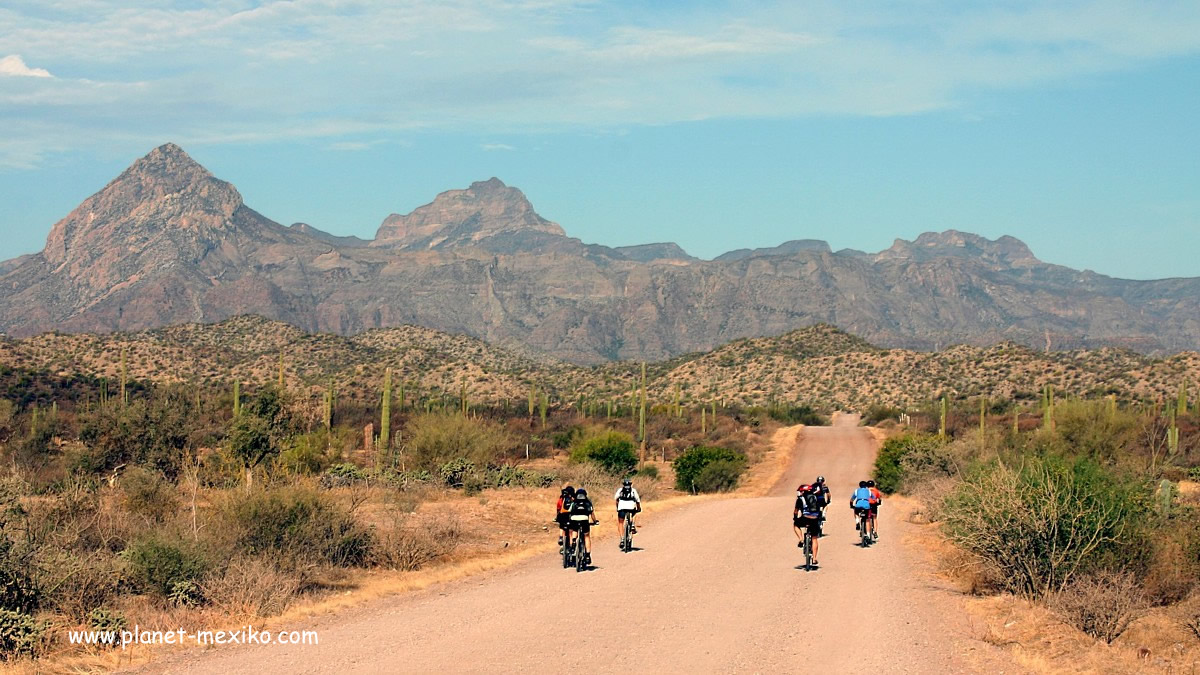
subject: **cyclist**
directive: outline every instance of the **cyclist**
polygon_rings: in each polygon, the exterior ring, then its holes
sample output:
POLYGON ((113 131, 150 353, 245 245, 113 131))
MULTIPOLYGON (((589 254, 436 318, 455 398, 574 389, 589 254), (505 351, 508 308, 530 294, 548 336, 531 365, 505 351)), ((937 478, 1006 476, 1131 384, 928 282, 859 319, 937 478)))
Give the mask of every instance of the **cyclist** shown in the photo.
POLYGON ((820 530, 820 514, 821 510, 819 490, 816 486, 807 484, 799 486, 793 514, 793 528, 798 538, 798 547, 803 547, 803 537, 806 529, 811 536, 813 551, 813 564, 817 565, 817 555, 820 530))
POLYGON ((852 495, 850 500, 850 504, 855 514, 855 526, 857 531, 859 516, 865 515, 869 518, 871 504, 872 494, 869 489, 867 480, 859 481, 859 486, 852 495))
POLYGON ((571 529, 578 532, 577 536, 582 536, 584 540, 585 557, 584 564, 591 565, 591 545, 590 526, 598 524, 592 502, 588 497, 586 489, 581 487, 576 490, 569 514, 571 529))
POLYGON ((630 479, 626 478, 614 495, 619 537, 623 535, 623 519, 627 513, 631 520, 632 532, 636 533, 636 525, 633 521, 634 517, 641 509, 640 496, 630 479))
POLYGON ((576 491, 570 484, 564 484, 556 503, 556 521, 560 529, 559 543, 560 547, 565 545, 569 550, 571 545, 569 524, 570 522, 569 516, 572 504, 575 498, 576 491))
POLYGON ((821 514, 820 521, 821 531, 820 536, 823 536, 823 528, 826 518, 826 511, 828 506, 831 502, 831 493, 824 476, 818 476, 814 485, 818 490, 819 496, 821 500, 821 514))
POLYGON ((882 502, 882 494, 873 480, 867 480, 867 486, 872 495, 869 518, 871 534, 874 539, 878 539, 876 527, 877 516, 879 507, 882 502))

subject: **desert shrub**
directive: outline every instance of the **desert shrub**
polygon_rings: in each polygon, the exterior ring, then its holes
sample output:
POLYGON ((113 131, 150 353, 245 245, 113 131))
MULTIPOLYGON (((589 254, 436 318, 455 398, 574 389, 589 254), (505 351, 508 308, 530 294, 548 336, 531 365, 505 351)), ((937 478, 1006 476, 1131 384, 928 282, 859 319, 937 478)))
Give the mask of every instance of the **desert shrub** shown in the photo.
POLYGON ((733 490, 745 468, 745 461, 722 459, 707 463, 697 474, 693 484, 695 492, 723 492, 733 490))
POLYGON ((314 475, 322 473, 329 466, 335 458, 336 453, 332 451, 330 434, 327 430, 322 428, 316 432, 298 435, 288 440, 278 459, 279 465, 285 470, 291 473, 303 475, 314 475))
MULTIPOLYGON (((738 476, 747 464, 745 455, 726 448, 706 446, 699 446, 688 450, 675 459, 673 463, 677 489, 692 492, 701 491, 697 484, 701 474, 708 465, 717 462, 726 462, 739 466, 738 476)), ((726 466, 715 470, 707 476, 705 480, 716 480, 730 471, 732 467, 726 466)))
POLYGON ((395 527, 381 535, 379 543, 375 550, 374 559, 375 564, 392 569, 410 571, 418 569, 452 552, 457 548, 462 536, 461 526, 458 521, 452 518, 440 518, 420 525, 410 525, 406 523, 397 523, 395 527))
POLYGON ((1063 588, 1079 574, 1139 564, 1147 515, 1141 485, 1125 479, 1087 459, 1067 460, 1055 457, 1026 458, 1017 469, 996 461, 983 466, 967 477, 945 501, 945 530, 950 539, 998 571, 997 577, 1005 579, 1009 589, 1035 598, 1063 588))
POLYGON ((577 443, 571 452, 570 459, 574 463, 589 462, 599 465, 609 475, 624 476, 632 472, 637 465, 638 458, 632 437, 619 431, 606 431, 587 438, 577 443))
POLYGON ((183 581, 193 582, 202 576, 208 566, 205 557, 189 542, 154 533, 133 542, 122 554, 129 566, 131 579, 144 590, 151 591, 164 598, 169 597, 176 583, 183 581))
POLYGON ((902 462, 907 455, 914 452, 919 452, 932 457, 944 442, 935 436, 910 434, 891 438, 884 442, 877 456, 874 469, 874 479, 878 488, 885 493, 894 493, 902 487, 905 471, 902 462))
POLYGON ((7 660, 20 656, 36 656, 44 647, 47 629, 47 624, 39 621, 30 615, 6 608, 0 608, 0 659, 7 660))
POLYGON ((176 476, 180 470, 192 423, 194 399, 179 388, 168 388, 146 400, 134 400, 125 405, 103 405, 81 414, 79 438, 87 445, 88 453, 77 460, 77 468, 97 472, 106 472, 123 463, 139 464, 158 471, 171 478, 176 476))
POLYGON ((479 465, 485 465, 496 460, 514 444, 506 428, 490 420, 470 418, 456 413, 426 413, 413 418, 405 427, 406 456, 414 468, 435 471, 452 460, 461 459, 479 465))
POLYGON ((1200 595, 1194 595, 1179 604, 1175 609, 1175 614, 1183 628, 1187 629, 1190 633, 1198 639, 1200 639, 1200 595))
POLYGON ((648 464, 639 469, 636 473, 640 476, 642 476, 651 480, 658 480, 660 473, 659 469, 656 465, 648 464))
POLYGON ((86 618, 91 611, 108 603, 120 594, 125 575, 119 565, 120 560, 106 550, 87 553, 49 549, 43 549, 38 563, 46 590, 42 604, 78 621, 86 618))
POLYGON ((282 563, 289 566, 314 563, 323 563, 338 566, 359 566, 366 560, 371 544, 370 533, 359 525, 351 515, 325 494, 303 486, 287 486, 230 495, 220 509, 220 517, 230 528, 234 547, 248 555, 274 555, 282 563))
POLYGON ((860 423, 866 425, 876 425, 886 420, 898 420, 904 411, 900 408, 879 404, 871 404, 867 409, 860 423))
POLYGON ((0 607, 22 612, 31 612, 39 606, 41 601, 41 593, 34 578, 30 575, 32 552, 25 547, 20 547, 6 536, 0 533, 0 607))
POLYGON ((1048 598, 1048 606, 1067 623, 1095 638, 1111 644, 1148 605, 1145 595, 1132 574, 1125 572, 1101 572, 1078 578, 1048 598))
POLYGON ((520 487, 548 487, 554 483, 557 477, 552 474, 543 473, 512 465, 503 465, 499 466, 489 466, 481 475, 484 485, 489 488, 520 487))
POLYGON ((178 496, 174 485, 165 480, 159 472, 139 467, 132 467, 121 476, 120 483, 124 506, 127 511, 152 523, 161 523, 173 514, 178 504, 178 496))
POLYGON ((1169 518, 1160 518, 1155 525, 1154 531, 1148 542, 1149 558, 1141 584, 1151 601, 1157 604, 1170 604, 1178 602, 1188 596, 1200 582, 1200 532, 1195 525, 1200 510, 1193 507, 1178 506, 1169 518))
POLYGON ((559 449, 566 449, 583 434, 582 428, 575 426, 559 432, 555 432, 551 434, 551 443, 554 448, 559 449))
POLYGON ((238 556, 217 573, 204 580, 201 585, 201 593, 212 605, 230 617, 268 617, 278 615, 286 609, 300 589, 300 581, 295 575, 279 569, 268 561, 260 558, 238 556))
POLYGON ((1114 460, 1135 443, 1139 422, 1138 414, 1122 409, 1112 411, 1108 401, 1086 400, 1067 400, 1056 404, 1054 413, 1055 431, 1062 443, 1074 454, 1085 455, 1105 462, 1114 460))
POLYGON ((801 424, 809 426, 821 426, 829 424, 829 420, 816 412, 811 406, 804 404, 796 404, 792 405, 773 405, 766 408, 766 412, 769 417, 784 424, 801 424))

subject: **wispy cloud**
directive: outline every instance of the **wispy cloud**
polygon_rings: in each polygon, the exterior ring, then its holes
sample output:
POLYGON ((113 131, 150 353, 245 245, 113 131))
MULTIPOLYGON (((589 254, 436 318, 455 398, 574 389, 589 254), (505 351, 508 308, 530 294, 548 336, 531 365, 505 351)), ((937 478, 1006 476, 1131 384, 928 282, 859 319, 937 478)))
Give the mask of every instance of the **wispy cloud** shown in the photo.
POLYGON ((29 68, 19 54, 14 54, 0 58, 0 76, 49 78, 53 77, 49 71, 41 68, 29 68))
POLYGON ((514 151, 516 148, 512 145, 501 143, 485 143, 480 146, 483 151, 514 151))
POLYGON ((360 142, 352 134, 392 135, 422 128, 452 128, 483 134, 570 127, 593 130, 721 117, 791 117, 807 115, 907 115, 965 105, 972 92, 1040 86, 1083 75, 1133 68, 1152 60, 1200 52, 1200 3, 1064 0, 1050 5, 1023 0, 970 4, 924 0, 852 7, 833 0, 704 3, 667 9, 592 0, 400 0, 360 3, 338 0, 142 3, 138 8, 117 0, 51 1, 16 0, 0 11, 0 72, 9 75, 0 86, 0 124, 39 128, 35 121, 52 120, 42 136, 0 139, 0 163, 29 162, 29 142, 48 148, 110 147, 115 139, 138 139, 139 147, 165 138, 217 143, 251 139, 324 138, 330 147, 355 150, 360 142))

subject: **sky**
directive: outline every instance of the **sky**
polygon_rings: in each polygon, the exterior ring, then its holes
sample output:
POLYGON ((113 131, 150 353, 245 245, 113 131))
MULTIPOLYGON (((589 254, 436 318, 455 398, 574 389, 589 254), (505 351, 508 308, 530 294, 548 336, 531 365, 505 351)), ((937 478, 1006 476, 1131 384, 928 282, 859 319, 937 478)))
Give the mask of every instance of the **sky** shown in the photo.
POLYGON ((585 241, 617 246, 673 240, 698 257, 806 238, 827 240, 835 248, 881 251, 897 239, 948 229, 1020 237, 1042 260, 1130 279, 1200 275, 1200 2, 1032 1, 1028 2, 719 0, 636 2, 569 0, 280 0, 5 0, 0 18, 0 260, 39 251, 52 224, 145 153, 164 142, 176 142, 213 174, 236 185, 249 206, 280 223, 306 222, 327 231, 370 238, 387 214, 408 212, 442 192, 495 176, 525 192, 539 213, 585 241))

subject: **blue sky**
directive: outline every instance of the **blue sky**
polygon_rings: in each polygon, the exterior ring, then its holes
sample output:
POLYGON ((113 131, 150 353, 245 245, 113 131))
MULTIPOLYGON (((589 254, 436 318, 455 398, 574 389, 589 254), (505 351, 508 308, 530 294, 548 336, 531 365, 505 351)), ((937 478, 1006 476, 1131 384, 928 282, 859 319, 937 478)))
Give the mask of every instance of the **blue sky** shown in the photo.
POLYGON ((674 240, 699 257, 806 237, 873 252, 928 230, 956 229, 1022 238, 1044 260, 1134 279, 1200 274, 1200 2, 846 2, 728 1, 643 3, 566 0, 379 1, 295 0, 288 2, 212 1, 7 0, 0 13, 0 259, 40 250, 50 226, 144 152, 170 140, 240 190, 249 205, 281 223, 304 221, 332 232, 370 237, 384 217, 429 202, 437 192, 495 176, 524 190, 539 211, 585 241, 616 245, 674 240))

